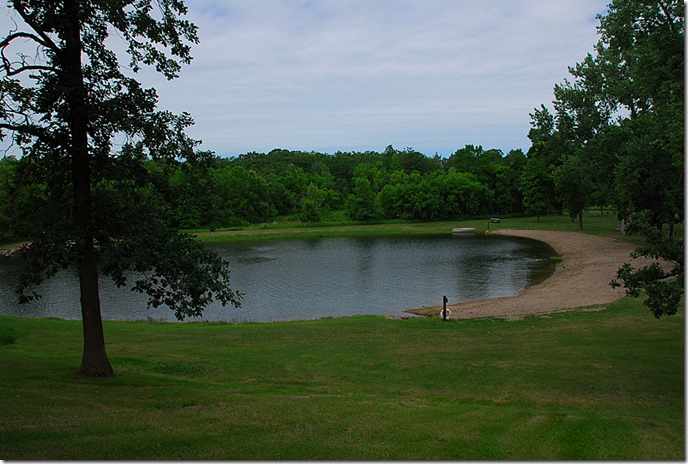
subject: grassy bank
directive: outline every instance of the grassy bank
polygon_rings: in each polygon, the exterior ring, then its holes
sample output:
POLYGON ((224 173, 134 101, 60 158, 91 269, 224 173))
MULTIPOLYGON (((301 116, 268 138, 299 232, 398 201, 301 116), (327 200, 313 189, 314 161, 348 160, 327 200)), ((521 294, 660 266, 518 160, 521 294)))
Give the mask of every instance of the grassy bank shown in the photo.
POLYGON ((684 315, 655 320, 639 302, 623 299, 598 312, 577 311, 509 322, 501 320, 457 320, 445 323, 437 319, 388 320, 373 316, 277 324, 247 324, 104 322, 110 357, 119 377, 98 381, 75 376, 81 352, 81 324, 73 321, 0 318, 0 325, 15 332, 14 343, 0 345, 0 415, 0 459, 63 459, 234 460, 309 459, 422 460, 517 459, 542 460, 684 460, 684 315))
MULTIPOLYGON (((479 234, 488 230, 513 229, 580 231, 578 223, 572 223, 569 217, 564 215, 550 215, 552 216, 504 218, 501 223, 488 223, 487 219, 478 219, 426 222, 386 221, 372 224, 341 221, 326 222, 318 224, 306 224, 290 221, 261 224, 240 228, 222 229, 211 231, 204 229, 185 230, 207 243, 221 243, 242 240, 252 240, 298 238, 309 238, 351 236, 414 235, 449 234, 454 227, 474 227, 479 234)), ((600 216, 599 211, 589 211, 585 215, 583 232, 591 234, 621 239, 617 230, 619 223, 614 214, 600 216)), ((19 246, 20 242, 0 244, 0 251, 19 246)), ((642 243, 642 237, 629 237, 622 240, 642 243)), ((683 233, 683 226, 678 225, 677 234, 683 233)))
MULTIPOLYGON (((256 225, 239 229, 209 231, 205 230, 188 230, 200 239, 210 243, 217 243, 241 240, 296 238, 374 235, 404 235, 449 234, 454 227, 474 227, 478 233, 489 230, 515 229, 580 231, 578 224, 572 222, 568 216, 554 215, 552 216, 529 217, 506 218, 500 223, 488 223, 487 219, 457 220, 453 221, 419 222, 388 221, 375 224, 348 223, 338 222, 318 224, 303 224, 292 222, 256 225)), ((618 237, 618 222, 614 215, 600 216, 598 212, 588 212, 585 218, 583 232, 610 237, 618 237)))

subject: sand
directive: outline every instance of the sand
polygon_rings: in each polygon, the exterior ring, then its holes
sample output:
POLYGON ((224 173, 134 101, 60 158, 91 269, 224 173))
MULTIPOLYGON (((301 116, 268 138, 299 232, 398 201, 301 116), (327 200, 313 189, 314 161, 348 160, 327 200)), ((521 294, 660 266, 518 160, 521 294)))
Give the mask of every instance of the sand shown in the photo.
MULTIPOLYGON (((615 277, 619 267, 630 260, 629 254, 635 249, 634 245, 617 241, 613 239, 574 232, 523 230, 500 230, 491 233, 536 239, 550 244, 562 258, 553 275, 541 283, 526 289, 516 296, 466 302, 446 306, 451 310, 453 318, 497 317, 511 319, 518 319, 525 316, 550 313, 588 306, 607 304, 624 296, 626 291, 622 288, 613 289, 609 284, 615 277)), ((441 306, 406 311, 413 314, 438 316, 441 306)))

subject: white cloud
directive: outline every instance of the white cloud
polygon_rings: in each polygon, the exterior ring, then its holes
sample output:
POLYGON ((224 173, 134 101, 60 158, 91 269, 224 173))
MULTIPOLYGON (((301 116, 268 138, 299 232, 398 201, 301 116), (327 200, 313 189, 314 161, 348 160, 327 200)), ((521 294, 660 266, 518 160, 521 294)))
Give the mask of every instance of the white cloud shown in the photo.
POLYGON ((409 146, 427 154, 447 155, 469 143, 508 150, 528 147, 529 115, 535 107, 551 101, 553 86, 567 76, 567 68, 582 60, 597 40, 595 15, 606 11, 606 0, 188 0, 189 18, 198 25, 201 43, 193 48, 194 62, 182 71, 180 78, 170 83, 148 71, 140 75, 146 85, 157 87, 162 108, 190 112, 197 122, 190 135, 203 140, 203 147, 220 155, 269 150, 276 147, 331 152, 338 150, 383 150, 389 143, 400 149, 409 146))

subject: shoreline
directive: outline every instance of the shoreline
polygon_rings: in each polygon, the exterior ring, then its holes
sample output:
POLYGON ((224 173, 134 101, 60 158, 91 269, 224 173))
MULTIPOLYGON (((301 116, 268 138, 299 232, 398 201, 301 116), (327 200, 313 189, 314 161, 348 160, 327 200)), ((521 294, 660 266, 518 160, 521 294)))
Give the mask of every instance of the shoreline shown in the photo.
MULTIPOLYGON (((637 247, 632 244, 608 238, 576 232, 536 230, 511 230, 503 229, 489 233, 529 238, 542 241, 553 247, 562 260, 550 277, 538 284, 525 289, 515 296, 470 301, 446 305, 452 312, 452 318, 456 319, 496 317, 510 319, 519 319, 526 316, 553 313, 582 307, 607 304, 625 296, 625 288, 613 289, 608 283, 615 278, 619 267, 631 260, 630 253, 637 247)), ((439 316, 441 305, 421 308, 404 310, 404 312, 420 316, 439 316)))

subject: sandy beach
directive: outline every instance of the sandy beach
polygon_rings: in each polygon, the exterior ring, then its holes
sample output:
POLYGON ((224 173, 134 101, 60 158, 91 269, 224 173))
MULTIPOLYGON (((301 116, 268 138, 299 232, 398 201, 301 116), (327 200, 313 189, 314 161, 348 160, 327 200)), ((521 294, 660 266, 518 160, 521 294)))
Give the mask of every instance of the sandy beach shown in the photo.
MULTIPOLYGON (((550 244, 562 258, 553 275, 541 283, 526 289, 516 296, 467 302, 447 305, 454 318, 500 317, 516 319, 529 315, 550 313, 587 306, 606 304, 624 296, 626 291, 622 288, 613 289, 608 283, 614 278, 619 267, 630 260, 629 254, 635 249, 634 245, 617 241, 613 239, 574 232, 523 230, 500 230, 492 233, 536 239, 550 244)), ((415 309, 406 312, 421 315, 438 315, 441 307, 415 309)))

